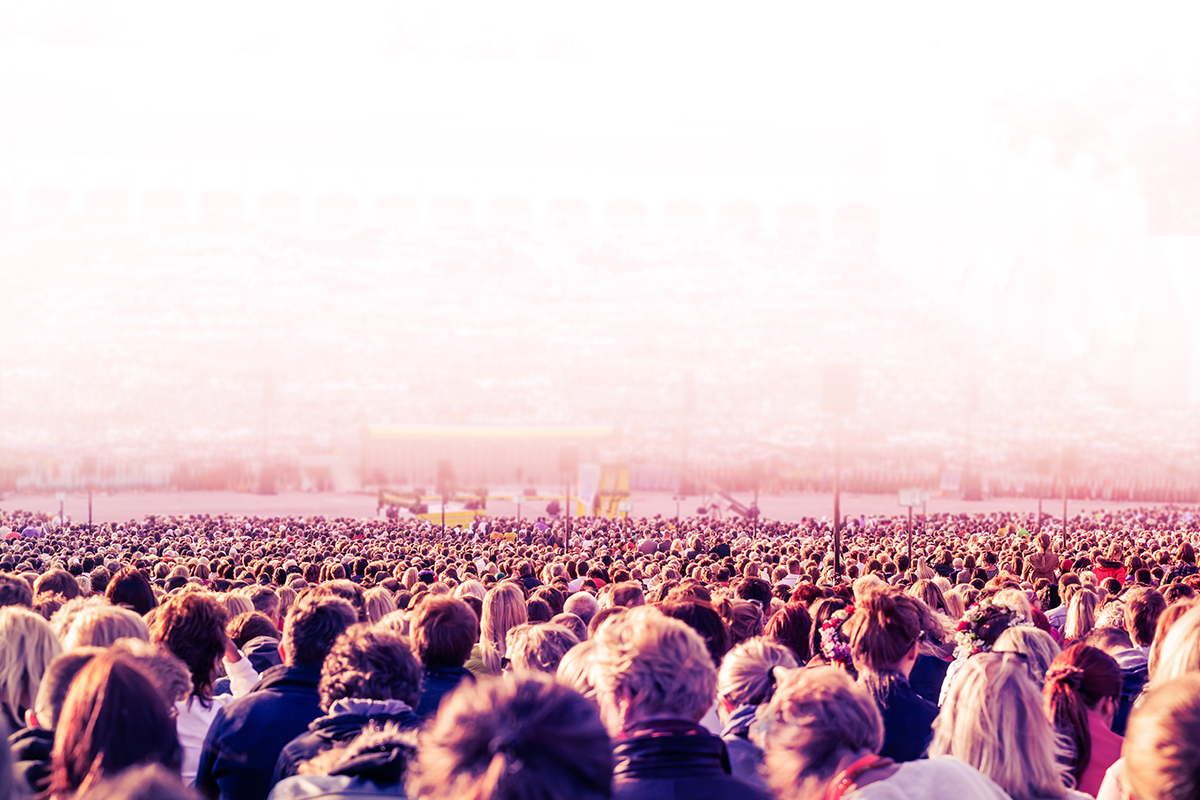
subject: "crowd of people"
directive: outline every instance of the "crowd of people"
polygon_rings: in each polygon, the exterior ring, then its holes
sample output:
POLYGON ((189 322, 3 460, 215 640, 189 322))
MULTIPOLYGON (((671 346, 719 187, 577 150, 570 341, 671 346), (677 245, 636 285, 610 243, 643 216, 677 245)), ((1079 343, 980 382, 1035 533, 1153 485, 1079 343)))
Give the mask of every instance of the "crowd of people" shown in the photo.
POLYGON ((701 519, 523 520, 496 518, 447 529, 416 520, 159 516, 88 528, 29 512, 0 518, 0 713, 10 734, 0 749, 0 798, 209 798, 259 800, 393 796, 490 800, 572 798, 777 798, 781 800, 921 798, 1176 800, 1200 797, 1200 514, 1191 508, 1159 507, 1072 518, 1064 531, 1016 514, 934 515, 910 547, 900 518, 848 519, 836 555, 830 523, 701 519))

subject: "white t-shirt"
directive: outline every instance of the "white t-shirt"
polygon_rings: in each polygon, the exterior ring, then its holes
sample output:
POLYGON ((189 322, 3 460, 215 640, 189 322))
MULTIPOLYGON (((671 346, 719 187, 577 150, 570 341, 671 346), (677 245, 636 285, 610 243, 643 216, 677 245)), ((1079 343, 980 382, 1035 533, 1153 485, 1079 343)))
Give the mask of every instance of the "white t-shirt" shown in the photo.
POLYGON ((184 786, 193 787, 197 776, 199 760, 208 731, 219 709, 231 699, 246 695, 258 682, 260 677, 244 654, 240 661, 231 664, 225 661, 226 672, 230 680, 231 694, 216 695, 207 709, 195 696, 176 703, 177 714, 176 718, 178 739, 184 752, 181 777, 184 786))

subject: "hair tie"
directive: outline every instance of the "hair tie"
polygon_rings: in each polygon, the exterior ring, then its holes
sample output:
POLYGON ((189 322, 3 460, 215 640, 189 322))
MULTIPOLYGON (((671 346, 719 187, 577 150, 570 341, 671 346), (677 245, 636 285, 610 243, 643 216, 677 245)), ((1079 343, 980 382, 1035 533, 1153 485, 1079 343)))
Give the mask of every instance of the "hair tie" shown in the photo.
POLYGON ((1048 670, 1046 676, 1046 680, 1064 684, 1075 690, 1080 690, 1085 673, 1083 669, 1074 665, 1059 665, 1048 670))

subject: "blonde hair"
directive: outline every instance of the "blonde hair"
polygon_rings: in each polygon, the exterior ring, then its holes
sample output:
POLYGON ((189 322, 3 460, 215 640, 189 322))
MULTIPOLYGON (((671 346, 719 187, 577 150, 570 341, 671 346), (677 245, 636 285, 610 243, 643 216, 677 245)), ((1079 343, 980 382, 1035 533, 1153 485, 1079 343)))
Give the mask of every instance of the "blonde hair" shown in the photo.
POLYGON ((483 602, 481 615, 480 654, 485 671, 491 674, 499 674, 501 670, 501 659, 506 656, 506 639, 508 630, 528 621, 527 609, 523 593, 516 583, 504 582, 493 587, 488 593, 483 602))
POLYGON ((556 672, 556 681, 574 689, 591 702, 594 706, 598 705, 596 697, 596 688, 593 675, 594 662, 593 657, 596 644, 595 640, 588 639, 581 642, 567 651, 559 662, 556 672))
POLYGON ((1043 710, 1043 694, 1030 678, 1024 660, 1007 653, 977 653, 965 661, 934 724, 934 737, 928 753, 932 757, 952 755, 966 762, 994 781, 1015 800, 1063 797, 1071 781, 1065 748, 1043 710))
POLYGON ((0 607, 0 700, 13 717, 20 720, 23 711, 34 707, 41 680, 50 662, 63 650, 46 620, 31 610, 16 606, 0 607))
POLYGON ((773 667, 796 668, 798 665, 790 648, 764 637, 755 637, 739 644, 727 653, 721 663, 717 678, 717 696, 736 706, 761 704, 767 699, 774 684, 773 667))
POLYGON ((233 592, 229 592, 218 596, 219 602, 226 611, 229 619, 232 619, 240 614, 245 613, 254 612, 255 609, 251 600, 246 595, 233 592))
POLYGON ((715 700, 716 670, 703 638, 686 623, 667 617, 654 607, 641 605, 603 622, 596 632, 594 653, 597 695, 611 733, 617 734, 623 726, 617 711, 618 698, 634 698, 638 711, 651 714, 667 714, 697 722, 709 709, 715 700))
POLYGON ((62 642, 65 651, 81 646, 107 647, 119 639, 128 638, 149 641, 149 629, 141 617, 131 610, 109 605, 97 605, 85 609, 75 617, 62 642))
POLYGON ((1017 611, 1027 620, 1032 620, 1032 605, 1026 592, 1017 588, 1007 588, 996 592, 992 599, 993 603, 1005 606, 1017 611))
POLYGON ((1200 672, 1200 605, 1193 605, 1189 610, 1175 621, 1166 633, 1158 659, 1148 681, 1148 688, 1153 689, 1190 673, 1200 672))
POLYGON ((418 577, 419 573, 416 567, 409 567, 403 574, 401 581, 405 589, 412 591, 413 586, 418 582, 418 577))
POLYGON ((574 632, 564 626, 555 623, 535 624, 526 623, 510 629, 507 635, 507 654, 515 671, 536 671, 551 674, 555 673, 562 658, 570 649, 579 643, 579 639, 574 632))
POLYGON ((367 590, 364 594, 364 604, 368 623, 375 624, 386 615, 396 610, 395 601, 390 591, 384 587, 380 586, 367 590))
POLYGON ((1007 628, 997 639, 992 651, 998 653, 1009 652, 1024 655, 1031 679, 1040 687, 1045 681, 1045 675, 1055 657, 1061 652, 1061 648, 1051 635, 1035 627, 1022 625, 1007 628))
POLYGON ((1129 720, 1123 747, 1124 765, 1121 780, 1138 800, 1176 800, 1196 797, 1200 789, 1196 768, 1200 761, 1200 674, 1193 672, 1151 691, 1138 706, 1129 720))
POLYGON ((965 613, 966 605, 963 596, 958 590, 961 585, 952 588, 943 594, 944 599, 948 616, 955 620, 960 620, 965 613))
POLYGON ((1075 593, 1069 604, 1065 622, 1062 631, 1064 641, 1077 641, 1083 639, 1094 627, 1097 602, 1097 596, 1091 591, 1084 589, 1075 593))
POLYGON ((453 595, 456 598, 461 598, 467 596, 475 597, 481 601, 487 597, 487 589, 478 580, 470 579, 463 582, 454 590, 453 595))
POLYGON ((761 720, 753 734, 764 749, 764 773, 771 788, 781 800, 802 800, 816 796, 821 783, 831 779, 844 755, 864 752, 877 753, 882 746, 884 735, 883 721, 875 701, 842 670, 830 666, 810 669, 779 670, 778 687, 766 710, 759 712, 761 720))

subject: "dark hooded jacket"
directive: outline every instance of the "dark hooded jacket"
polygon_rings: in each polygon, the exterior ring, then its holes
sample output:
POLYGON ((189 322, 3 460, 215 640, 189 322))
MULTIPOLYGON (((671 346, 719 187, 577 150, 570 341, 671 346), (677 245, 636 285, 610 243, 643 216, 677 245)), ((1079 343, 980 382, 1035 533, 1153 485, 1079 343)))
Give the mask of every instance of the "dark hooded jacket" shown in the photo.
POLYGON ((326 775, 297 775, 283 779, 272 791, 271 800, 337 800, 368 797, 396 797, 404 794, 402 785, 407 772, 407 766, 416 755, 416 730, 401 730, 395 723, 378 728, 371 725, 336 754, 331 752, 326 775))
POLYGON ((336 701, 332 704, 327 715, 313 721, 306 732, 298 736, 284 747, 275 765, 274 783, 297 774, 299 764, 312 759, 324 751, 356 738, 368 725, 381 726, 392 724, 401 732, 419 727, 422 720, 408 704, 399 700, 384 700, 345 698, 336 701))
POLYGON ((37 728, 26 727, 10 735, 8 740, 12 753, 14 785, 25 787, 25 794, 33 796, 47 789, 50 781, 51 759, 56 731, 37 728))
POLYGON ((614 800, 667 800, 671 798, 689 798, 693 800, 765 800, 771 796, 765 790, 733 777, 724 743, 700 726, 685 720, 654 720, 629 726, 614 742, 614 800))

